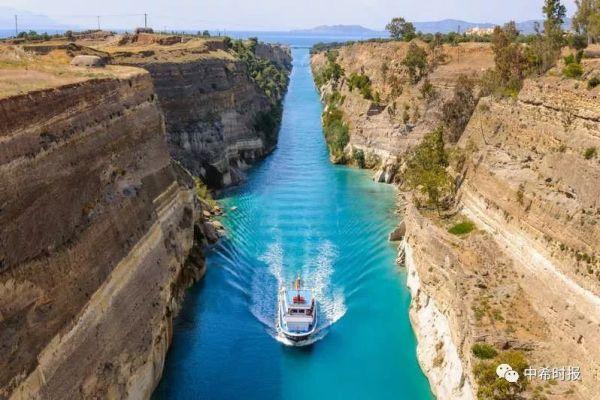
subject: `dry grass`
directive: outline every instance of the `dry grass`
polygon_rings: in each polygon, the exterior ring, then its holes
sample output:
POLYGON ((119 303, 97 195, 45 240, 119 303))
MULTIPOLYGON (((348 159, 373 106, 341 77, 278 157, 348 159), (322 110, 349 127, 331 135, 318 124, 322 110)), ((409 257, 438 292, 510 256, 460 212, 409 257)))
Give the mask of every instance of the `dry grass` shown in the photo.
POLYGON ((235 58, 231 54, 226 51, 217 48, 221 43, 222 39, 218 38, 200 38, 196 37, 179 43, 169 44, 162 44, 152 41, 152 38, 168 37, 171 35, 165 35, 155 34, 145 38, 137 42, 123 44, 119 45, 119 40, 111 40, 96 46, 97 49, 111 54, 122 63, 137 63, 141 61, 150 62, 185 62, 194 61, 202 59, 225 59, 232 60, 235 58))
POLYGON ((31 91, 51 88, 92 79, 97 79, 109 77, 117 77, 124 78, 140 72, 135 68, 110 66, 99 69, 76 67, 70 67, 71 58, 63 50, 54 50, 45 55, 37 55, 27 52, 16 46, 0 46, 0 98, 27 93, 31 91))

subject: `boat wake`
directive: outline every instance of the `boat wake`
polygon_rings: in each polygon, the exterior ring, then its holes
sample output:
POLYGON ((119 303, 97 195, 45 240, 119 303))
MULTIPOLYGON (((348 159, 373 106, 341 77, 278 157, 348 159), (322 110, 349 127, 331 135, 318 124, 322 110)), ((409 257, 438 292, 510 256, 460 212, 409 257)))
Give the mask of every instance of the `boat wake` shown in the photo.
POLYGON ((345 315, 346 311, 345 297, 342 289, 334 286, 331 279, 334 272, 333 265, 338 256, 335 246, 329 241, 325 241, 315 249, 316 254, 309 254, 308 260, 300 270, 284 270, 284 262, 285 256, 283 248, 280 243, 271 244, 259 259, 269 267, 254 275, 252 285, 251 312, 267 329, 273 338, 286 345, 295 346, 311 344, 325 337, 328 328, 345 315), (276 323, 277 307, 277 293, 282 284, 290 284, 299 271, 303 279, 305 287, 312 288, 319 307, 319 317, 316 332, 309 340, 300 342, 293 342, 285 337, 278 331, 276 323))

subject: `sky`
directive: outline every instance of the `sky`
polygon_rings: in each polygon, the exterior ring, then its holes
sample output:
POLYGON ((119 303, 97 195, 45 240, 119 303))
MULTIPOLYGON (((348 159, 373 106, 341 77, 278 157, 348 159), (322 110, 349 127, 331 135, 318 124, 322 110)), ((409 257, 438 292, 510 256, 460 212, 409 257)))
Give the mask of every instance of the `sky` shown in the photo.
MULTIPOLYGON (((77 0, 0 0, 0 6, 45 15, 61 23, 96 28, 98 14, 103 28, 128 28, 143 25, 143 14, 147 12, 149 25, 159 29, 165 28, 174 29, 285 30, 335 24, 356 24, 381 31, 386 24, 393 16, 402 16, 411 21, 432 21, 449 18, 481 23, 485 22, 502 23, 511 20, 521 21, 541 18, 542 0, 330 0, 126 0, 77 0)), ((575 9, 574 0, 563 0, 571 16, 575 9)), ((34 16, 24 16, 23 21, 34 20, 34 16)), ((0 7, 0 13, 9 14, 9 10, 0 7)), ((0 21, 9 21, 9 15, 3 15, 0 21)), ((13 26, 0 26, 8 30, 13 26)))

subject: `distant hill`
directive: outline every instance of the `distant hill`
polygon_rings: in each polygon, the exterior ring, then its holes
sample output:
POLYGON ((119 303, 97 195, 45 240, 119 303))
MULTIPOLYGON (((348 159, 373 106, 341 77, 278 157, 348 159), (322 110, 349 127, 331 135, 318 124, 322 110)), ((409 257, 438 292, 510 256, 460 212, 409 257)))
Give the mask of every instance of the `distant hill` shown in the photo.
POLYGON ((308 34, 321 35, 344 36, 387 36, 387 33, 382 31, 377 31, 358 25, 323 25, 308 29, 303 29, 291 30, 290 33, 295 34, 308 34))
POLYGON ((18 31, 25 31, 34 30, 42 32, 60 31, 74 28, 73 27, 56 21, 47 16, 34 13, 9 7, 0 6, 0 30, 4 30, 14 32, 15 26, 15 22, 14 15, 18 15, 18 31))
MULTIPOLYGON (((384 30, 379 31, 371 29, 358 25, 323 25, 308 29, 300 29, 288 31, 291 34, 322 35, 332 36, 363 37, 388 37, 388 33, 384 30)), ((492 28, 499 24, 484 22, 479 23, 453 19, 445 19, 437 21, 413 22, 417 31, 424 33, 442 33, 457 32, 460 27, 460 32, 464 32, 469 29, 476 27, 483 28, 492 28)), ((543 27, 543 21, 529 20, 517 23, 517 29, 524 34, 530 34, 535 32, 535 23, 538 22, 543 27)), ((571 19, 566 19, 564 26, 565 29, 570 29, 571 25, 571 19)))

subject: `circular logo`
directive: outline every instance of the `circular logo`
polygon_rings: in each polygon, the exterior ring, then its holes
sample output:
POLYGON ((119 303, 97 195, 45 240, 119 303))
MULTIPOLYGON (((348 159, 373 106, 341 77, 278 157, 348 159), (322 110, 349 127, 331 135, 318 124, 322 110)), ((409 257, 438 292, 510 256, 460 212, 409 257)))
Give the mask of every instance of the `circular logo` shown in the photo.
POLYGON ((497 375, 502 378, 505 378, 505 375, 507 372, 512 370, 512 368, 510 365, 506 364, 501 364, 497 367, 496 371, 497 375))

